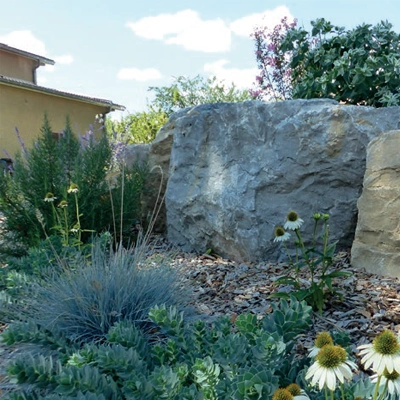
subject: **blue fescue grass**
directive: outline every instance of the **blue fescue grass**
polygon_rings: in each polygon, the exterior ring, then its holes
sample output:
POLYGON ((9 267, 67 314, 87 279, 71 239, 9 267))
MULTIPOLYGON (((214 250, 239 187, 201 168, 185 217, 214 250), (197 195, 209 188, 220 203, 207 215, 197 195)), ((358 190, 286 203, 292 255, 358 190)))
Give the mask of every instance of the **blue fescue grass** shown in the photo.
POLYGON ((114 324, 121 321, 132 321, 143 331, 147 332, 152 328, 152 324, 148 317, 149 309, 158 304, 174 305, 186 313, 191 310, 188 306, 191 297, 180 281, 179 273, 168 265, 162 263, 158 266, 146 267, 144 246, 149 246, 145 243, 130 249, 120 247, 114 250, 99 243, 95 243, 90 257, 79 256, 74 260, 69 262, 68 267, 63 273, 49 275, 41 285, 37 287, 37 292, 25 312, 28 319, 32 319, 39 325, 55 333, 60 334, 74 341, 82 342, 103 341, 107 333, 114 324))

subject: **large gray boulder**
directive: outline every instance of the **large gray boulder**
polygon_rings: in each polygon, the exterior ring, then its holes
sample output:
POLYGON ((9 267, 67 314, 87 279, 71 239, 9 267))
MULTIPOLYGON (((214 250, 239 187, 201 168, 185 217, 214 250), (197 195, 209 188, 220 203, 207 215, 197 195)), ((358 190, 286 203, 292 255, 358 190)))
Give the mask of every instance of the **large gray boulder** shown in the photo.
POLYGON ((255 102, 212 104, 198 106, 183 113, 173 121, 173 140, 166 197, 168 240, 188 251, 203 251, 210 248, 222 255, 235 259, 248 261, 279 258, 279 246, 273 242, 273 232, 275 225, 283 223, 287 212, 293 209, 305 220, 304 226, 310 234, 312 227, 312 213, 319 211, 331 214, 330 224, 332 240, 338 239, 341 247, 350 247, 354 236, 357 218, 357 200, 360 196, 365 168, 366 148, 369 142, 381 132, 400 128, 400 107, 377 109, 367 107, 342 105, 332 100, 296 100, 274 103, 255 102))
POLYGON ((358 201, 358 222, 355 237, 351 251, 351 262, 354 267, 364 268, 369 272, 396 277, 400 277, 400 129, 383 133, 371 141, 367 148, 366 170, 364 180, 362 194, 358 201))

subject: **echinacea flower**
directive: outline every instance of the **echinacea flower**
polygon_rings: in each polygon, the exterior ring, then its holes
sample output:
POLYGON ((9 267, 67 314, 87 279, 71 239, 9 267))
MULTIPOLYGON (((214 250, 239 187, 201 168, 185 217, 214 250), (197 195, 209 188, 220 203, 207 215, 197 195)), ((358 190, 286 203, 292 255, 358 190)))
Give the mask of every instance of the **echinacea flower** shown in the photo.
POLYGON ((297 395, 293 395, 290 390, 287 389, 289 388, 280 388, 275 391, 273 395, 272 400, 309 400, 308 396, 303 394, 297 395))
POLYGON ((292 394, 286 389, 282 388, 280 388, 276 390, 273 395, 272 400, 292 400, 293 398, 292 394))
MULTIPOLYGON (((382 386, 387 387, 387 390, 390 395, 395 395, 400 396, 400 374, 395 371, 391 373, 389 373, 386 368, 383 373, 380 377, 380 380, 378 374, 373 375, 371 378, 371 382, 376 384, 379 380, 379 385, 382 386)), ((398 398, 400 397, 395 397, 398 398)))
POLYGON ((371 367, 373 371, 380 375, 384 374, 385 368, 390 374, 394 371, 400 374, 400 345, 398 337, 391 331, 385 330, 376 336, 372 343, 364 345, 358 346, 358 349, 362 349, 358 355, 362 356, 361 363, 363 363, 365 368, 367 369, 371 367))
POLYGON ((77 185, 73 183, 72 183, 69 187, 67 191, 69 193, 77 193, 79 190, 77 185))
POLYGON ((78 233, 80 230, 80 224, 78 223, 76 223, 71 229, 70 231, 73 233, 78 233))
POLYGON ((309 353, 309 357, 315 358, 321 348, 326 345, 332 345, 334 344, 331 336, 329 332, 323 331, 325 332, 320 332, 317 336, 314 342, 314 346, 311 349, 309 353))
POLYGON ((314 386, 318 383, 320 391, 325 387, 326 387, 334 392, 338 379, 342 384, 345 379, 350 380, 352 379, 352 373, 351 368, 356 369, 357 367, 353 362, 348 360, 346 352, 341 346, 328 345, 322 347, 316 356, 316 360, 309 368, 305 377, 307 379, 311 379, 311 385, 314 386))
POLYGON ((304 221, 303 221, 295 211, 290 211, 287 216, 286 223, 285 221, 284 228, 286 229, 295 230, 300 228, 304 221))
POLYGON ((55 199, 57 199, 57 197, 55 197, 53 193, 49 192, 47 193, 46 194, 44 200, 46 202, 54 202, 55 199))
POLYGON ((285 231, 284 227, 278 226, 274 229, 274 236, 275 234, 274 242, 282 242, 287 241, 290 237, 290 233, 285 231))
POLYGON ((285 389, 291 393, 293 397, 294 400, 309 400, 309 398, 305 391, 300 388, 300 386, 295 383, 291 383, 293 384, 288 385, 285 389))
POLYGON ((59 208, 64 208, 68 206, 68 203, 64 200, 62 200, 58 205, 59 208))

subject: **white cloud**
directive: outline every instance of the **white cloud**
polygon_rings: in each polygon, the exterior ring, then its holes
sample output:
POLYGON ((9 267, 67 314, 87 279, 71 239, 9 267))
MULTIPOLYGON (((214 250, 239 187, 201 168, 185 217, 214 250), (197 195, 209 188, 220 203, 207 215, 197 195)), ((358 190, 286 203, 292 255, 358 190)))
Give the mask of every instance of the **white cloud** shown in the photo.
POLYGON ((143 82, 147 81, 160 79, 162 76, 160 72, 157 69, 153 68, 140 69, 136 68, 123 68, 117 73, 117 78, 123 80, 134 80, 143 82))
MULTIPOLYGON (((48 57, 44 42, 36 38, 31 31, 27 30, 23 30, 19 31, 13 31, 6 35, 0 36, 0 42, 19 49, 27 51, 31 53, 45 57, 48 57)), ((63 64, 67 65, 73 63, 73 56, 68 54, 67 55, 55 56, 54 61, 58 64, 63 64)), ((49 65, 45 64, 47 65, 41 67, 40 72, 53 72, 55 68, 53 65, 49 65)), ((41 82, 42 83, 46 82, 42 77, 41 82)))
POLYGON ((279 6, 272 10, 268 10, 262 13, 252 14, 236 20, 230 24, 230 28, 236 35, 240 36, 249 37, 256 27, 268 27, 272 29, 277 25, 278 25, 283 17, 287 16, 289 23, 293 21, 294 17, 286 6, 279 6))
POLYGON ((47 64, 45 65, 40 68, 40 72, 54 72, 55 68, 55 66, 53 65, 49 65, 47 64))
POLYGON ((47 79, 43 77, 37 77, 37 84, 41 86, 43 86, 47 81, 47 79))
POLYGON ((208 63, 204 65, 204 71, 208 73, 211 76, 216 76, 219 81, 223 81, 228 87, 232 82, 237 87, 241 89, 246 89, 251 88, 258 71, 258 69, 256 68, 238 69, 240 68, 228 68, 226 67, 229 61, 225 60, 220 60, 213 63, 208 63))
POLYGON ((230 51, 231 42, 231 32, 229 28, 220 18, 209 20, 202 20, 197 12, 189 9, 172 14, 162 14, 152 17, 146 17, 134 22, 127 23, 127 27, 133 30, 136 35, 149 39, 162 40, 167 44, 175 44, 183 46, 185 49, 209 53, 230 51))
POLYGON ((30 52, 38 55, 45 56, 46 54, 45 44, 34 36, 31 31, 27 30, 23 30, 19 31, 13 31, 6 35, 0 36, 0 42, 16 48, 30 52))
POLYGON ((74 62, 73 56, 68 54, 68 55, 55 56, 54 59, 55 62, 59 64, 63 64, 67 65, 72 64, 73 60, 74 62))

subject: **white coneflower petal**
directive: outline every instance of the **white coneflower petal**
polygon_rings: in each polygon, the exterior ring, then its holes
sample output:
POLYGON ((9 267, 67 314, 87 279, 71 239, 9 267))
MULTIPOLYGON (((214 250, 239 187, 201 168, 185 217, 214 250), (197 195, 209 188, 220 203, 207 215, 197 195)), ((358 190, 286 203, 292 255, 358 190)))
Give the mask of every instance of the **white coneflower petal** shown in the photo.
POLYGON ((400 374, 400 346, 398 338, 390 331, 383 331, 374 339, 373 343, 359 346, 361 359, 361 363, 364 364, 365 369, 371 368, 376 373, 382 375, 386 368, 389 373, 395 371, 400 374))
MULTIPOLYGON (((327 370, 326 376, 327 374, 326 382, 326 386, 331 390, 335 390, 336 386, 336 378, 337 376, 334 370, 331 371, 327 370)), ((322 389, 320 386, 320 390, 322 389)))
POLYGON ((376 384, 378 381, 379 376, 380 378, 380 386, 381 386, 385 387, 387 384, 388 391, 390 395, 395 395, 399 396, 400 394, 400 374, 394 371, 390 373, 386 370, 385 370, 382 375, 378 374, 374 374, 371 378, 371 382, 376 384))
POLYGON ((316 360, 310 367, 307 372, 305 378, 307 379, 311 379, 311 385, 314 386, 318 383, 319 389, 321 390, 325 387, 331 390, 335 390, 338 379, 342 383, 346 380, 352 380, 352 373, 351 369, 356 367, 355 364, 347 359, 347 355, 344 349, 339 346, 328 344, 321 348, 317 355, 316 360))
POLYGON ((310 400, 308 396, 305 392, 305 391, 300 388, 300 386, 295 383, 293 383, 284 388, 289 392, 290 392, 293 397, 293 400, 310 400))
POLYGON ((296 212, 292 211, 290 211, 287 216, 286 223, 285 221, 284 228, 286 229, 295 230, 301 227, 301 226, 304 222, 298 215, 296 212))
POLYGON ((284 227, 278 226, 274 229, 274 236, 275 234, 274 242, 282 242, 287 241, 290 237, 290 233, 285 231, 284 227))
POLYGON ((400 395, 400 379, 398 379, 394 381, 393 380, 389 380, 388 389, 389 393, 392 394, 400 395))

